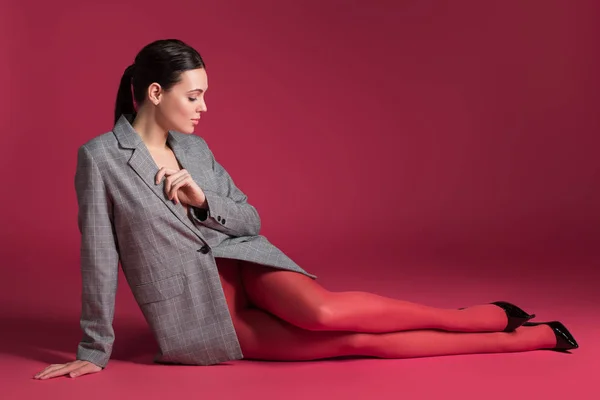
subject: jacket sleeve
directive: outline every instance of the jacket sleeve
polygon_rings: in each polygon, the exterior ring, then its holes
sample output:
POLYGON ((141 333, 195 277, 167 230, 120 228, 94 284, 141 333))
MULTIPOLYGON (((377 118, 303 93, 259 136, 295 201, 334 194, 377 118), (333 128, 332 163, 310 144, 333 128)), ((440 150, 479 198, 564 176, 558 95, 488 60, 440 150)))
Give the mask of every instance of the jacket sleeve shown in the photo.
POLYGON ((108 364, 114 341, 114 332, 112 326, 117 286, 119 257, 114 232, 112 216, 112 203, 108 195, 98 167, 88 150, 83 146, 78 151, 75 184, 78 206, 78 227, 81 234, 80 265, 82 282, 80 326, 84 334, 77 348, 77 359, 89 361, 103 368, 108 364))
POLYGON ((207 208, 201 208, 191 207, 191 213, 194 220, 210 228, 224 233, 234 237, 258 235, 261 227, 261 221, 258 213, 254 206, 250 205, 247 201, 247 196, 237 187, 229 174, 216 160, 212 152, 204 140, 200 137, 196 136, 201 142, 204 151, 209 155, 213 178, 216 182, 217 191, 213 191, 202 189, 205 194, 207 202, 207 208))

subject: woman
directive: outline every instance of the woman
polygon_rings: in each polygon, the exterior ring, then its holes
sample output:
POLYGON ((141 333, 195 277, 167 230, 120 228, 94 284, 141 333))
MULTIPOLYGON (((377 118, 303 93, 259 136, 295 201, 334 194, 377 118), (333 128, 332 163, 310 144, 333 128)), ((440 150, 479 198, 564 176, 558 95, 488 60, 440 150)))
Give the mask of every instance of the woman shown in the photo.
POLYGON ((155 362, 206 365, 243 358, 273 360, 306 360, 352 355, 397 358, 476 353, 526 351, 540 349, 570 350, 579 346, 560 322, 527 323, 534 316, 505 301, 478 305, 457 310, 436 308, 362 292, 330 292, 318 284, 315 276, 305 271, 259 233, 260 216, 199 136, 192 134, 206 108, 204 97, 208 87, 205 65, 199 53, 179 40, 158 40, 144 47, 124 73, 117 96, 114 128, 79 147, 75 185, 79 204, 78 224, 82 237, 81 251, 82 293, 81 327, 84 333, 74 362, 50 365, 34 377, 40 380, 68 374, 73 377, 100 371, 108 364, 114 338, 112 326, 119 260, 133 294, 159 345, 155 362))

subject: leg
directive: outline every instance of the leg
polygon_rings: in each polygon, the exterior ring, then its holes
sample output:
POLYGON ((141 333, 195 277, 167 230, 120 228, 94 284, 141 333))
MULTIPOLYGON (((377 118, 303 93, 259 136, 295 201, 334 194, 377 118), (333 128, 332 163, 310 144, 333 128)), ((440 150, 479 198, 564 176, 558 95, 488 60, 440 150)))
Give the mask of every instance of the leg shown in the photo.
POLYGON ((505 312, 499 307, 489 304, 473 306, 463 310, 437 308, 401 300, 389 298, 366 292, 330 292, 309 277, 295 272, 276 269, 250 262, 241 261, 241 273, 245 288, 250 300, 261 308, 301 328, 311 330, 328 330, 378 333, 422 329, 435 329, 459 332, 494 332, 501 331, 506 327, 507 319, 505 312))
POLYGON ((312 331, 301 329, 259 309, 248 309, 233 321, 245 359, 291 361, 302 361, 345 356, 367 356, 381 358, 409 358, 467 354, 514 352, 530 351, 554 346, 556 341, 551 330, 547 326, 521 327, 511 333, 498 332, 480 333, 463 333, 426 330, 418 330, 405 332, 377 333, 338 332, 334 331, 312 331))
POLYGON ((377 334, 357 333, 358 350, 360 354, 382 358, 407 358, 467 354, 519 352, 548 348, 556 346, 556 339, 551 329, 546 326, 537 326, 535 327, 519 327, 513 332, 465 333, 428 330, 420 330, 405 332, 397 332, 377 334), (548 329, 533 330, 530 328, 539 328, 544 327, 548 329))
POLYGON ((304 330, 278 318, 263 310, 256 308, 250 302, 246 294, 240 274, 240 266, 237 260, 217 258, 217 265, 222 285, 234 326, 245 359, 286 360, 306 360, 326 358, 353 354, 353 350, 351 345, 354 334, 338 332, 317 332, 304 330))
POLYGON ((384 358, 405 358, 461 354, 527 351, 554 346, 555 340, 552 330, 545 326, 521 327, 512 333, 456 333, 424 330, 407 332, 398 332, 377 334, 349 332, 317 331, 304 330, 278 318, 260 309, 252 308, 244 291, 243 283, 238 273, 239 269, 234 260, 219 259, 218 264, 221 280, 237 334, 245 357, 249 359, 293 361, 310 360, 343 356, 361 355, 384 358))

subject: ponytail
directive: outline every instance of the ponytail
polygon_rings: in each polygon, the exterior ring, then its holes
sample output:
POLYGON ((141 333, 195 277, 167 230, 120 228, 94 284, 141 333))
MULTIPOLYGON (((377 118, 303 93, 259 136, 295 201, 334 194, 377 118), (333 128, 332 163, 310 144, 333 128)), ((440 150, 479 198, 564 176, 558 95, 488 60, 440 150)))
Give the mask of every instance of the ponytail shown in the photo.
POLYGON ((132 91, 132 80, 135 68, 135 63, 126 68, 122 77, 118 91, 116 100, 114 116, 114 123, 116 123, 122 114, 131 114, 132 118, 131 123, 135 117, 136 113, 134 106, 134 103, 132 91))

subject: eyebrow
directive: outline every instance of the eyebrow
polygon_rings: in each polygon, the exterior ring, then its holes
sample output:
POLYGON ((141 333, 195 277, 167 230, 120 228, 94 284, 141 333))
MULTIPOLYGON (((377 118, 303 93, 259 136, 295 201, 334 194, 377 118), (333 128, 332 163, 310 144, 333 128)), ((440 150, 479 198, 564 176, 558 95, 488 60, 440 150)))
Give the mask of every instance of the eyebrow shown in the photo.
POLYGON ((190 90, 187 92, 185 93, 189 93, 197 91, 197 92, 202 93, 205 91, 203 90, 198 88, 196 89, 190 90))

